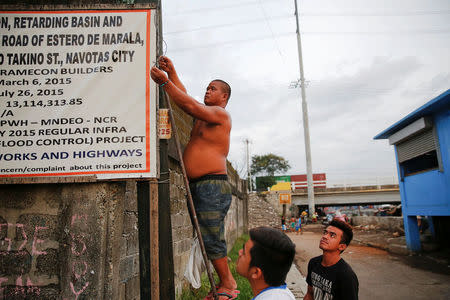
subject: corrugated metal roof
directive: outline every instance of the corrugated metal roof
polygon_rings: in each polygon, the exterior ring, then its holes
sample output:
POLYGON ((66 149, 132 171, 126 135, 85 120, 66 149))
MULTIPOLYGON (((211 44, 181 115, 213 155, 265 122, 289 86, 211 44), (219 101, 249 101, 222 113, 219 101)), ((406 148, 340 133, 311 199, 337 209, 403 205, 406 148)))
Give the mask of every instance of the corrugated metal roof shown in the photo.
POLYGON ((393 134, 398 131, 407 126, 416 120, 420 118, 434 113, 446 109, 450 109, 450 89, 435 98, 431 100, 402 119, 396 123, 374 137, 374 139, 386 139, 393 134))

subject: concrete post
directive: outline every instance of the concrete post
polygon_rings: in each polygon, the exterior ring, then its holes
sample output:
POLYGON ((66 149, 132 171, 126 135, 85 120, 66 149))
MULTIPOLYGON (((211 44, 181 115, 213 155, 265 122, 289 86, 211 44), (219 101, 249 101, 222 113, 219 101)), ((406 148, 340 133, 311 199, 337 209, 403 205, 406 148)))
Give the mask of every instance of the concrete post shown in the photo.
POLYGON ((405 214, 404 215, 404 222, 405 236, 408 249, 412 251, 417 252, 421 251, 421 246, 419 230, 417 222, 417 217, 415 216, 409 216, 405 214))
POLYGON ((311 154, 309 128, 308 113, 306 98, 305 87, 305 81, 303 69, 302 51, 301 44, 301 40, 299 26, 298 17, 297 0, 294 0, 295 4, 295 12, 297 29, 296 31, 297 35, 297 39, 299 59, 300 78, 300 82, 302 101, 303 123, 305 146, 305 151, 307 170, 308 199, 309 213, 311 215, 315 213, 314 192, 311 154))

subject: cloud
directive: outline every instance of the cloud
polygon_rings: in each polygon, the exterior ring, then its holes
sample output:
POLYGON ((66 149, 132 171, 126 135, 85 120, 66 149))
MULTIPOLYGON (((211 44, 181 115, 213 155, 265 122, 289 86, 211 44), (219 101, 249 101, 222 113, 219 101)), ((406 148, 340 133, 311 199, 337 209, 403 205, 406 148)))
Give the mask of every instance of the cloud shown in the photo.
MULTIPOLYGON (((306 91, 309 114, 313 169, 336 177, 361 176, 395 176, 396 170, 393 148, 385 141, 373 141, 375 135, 448 88, 450 80, 448 49, 450 45, 446 35, 441 33, 400 35, 370 34, 374 30, 400 30, 412 23, 417 31, 430 29, 444 30, 447 23, 441 15, 403 16, 404 12, 446 10, 441 2, 423 4, 419 1, 398 2, 384 1, 385 7, 369 1, 343 1, 337 11, 335 1, 311 2, 300 5, 306 14, 301 19, 302 29, 311 32, 302 36, 306 80, 311 81, 306 91), (328 31, 331 33, 318 35, 312 31, 328 31), (364 34, 350 34, 354 31, 368 31, 364 34), (387 10, 392 16, 381 16, 387 10), (330 11, 337 16, 327 16, 330 11), (361 18, 363 14, 375 15, 361 18), (343 29, 347 34, 340 34, 343 29)), ((306 168, 300 90, 288 88, 289 83, 298 78, 298 56, 295 34, 278 36, 295 30, 295 23, 292 17, 275 21, 265 21, 259 4, 235 7, 239 2, 224 4, 220 2, 186 1, 174 0, 167 4, 164 29, 168 32, 186 31, 165 36, 168 47, 168 56, 174 59, 178 71, 190 94, 201 100, 207 85, 211 79, 222 78, 232 86, 232 96, 227 108, 233 119, 229 160, 240 168, 245 164, 245 149, 243 140, 249 137, 251 154, 275 153, 289 160, 292 167, 290 173, 304 173, 306 168), (242 20, 262 19, 261 23, 243 24, 242 20), (241 22, 239 26, 221 26, 232 22, 241 22), (206 28, 201 30, 191 30, 199 27, 206 28), (262 36, 266 39, 253 39, 262 36)), ((267 17, 293 14, 293 5, 281 6, 262 1, 267 17)))
MULTIPOLYGON (((410 57, 394 59, 379 56, 369 64, 362 67, 353 74, 325 79, 313 84, 307 90, 307 98, 309 107, 311 144, 314 170, 335 172, 342 170, 349 172, 371 169, 379 173, 395 173, 392 150, 380 144, 376 144, 372 139, 375 134, 383 129, 379 121, 383 119, 387 102, 392 108, 392 96, 412 74, 419 71, 421 66, 417 59, 410 57), (391 161, 392 165, 384 170, 378 167, 380 158, 391 161)), ((253 150, 259 154, 271 151, 284 156, 290 161, 296 173, 305 170, 304 138, 299 91, 276 88, 253 87, 250 85, 248 91, 258 91, 251 96, 247 91, 249 101, 243 105, 252 108, 239 110, 234 118, 238 119, 235 135, 244 136, 250 133, 254 140, 253 150)))

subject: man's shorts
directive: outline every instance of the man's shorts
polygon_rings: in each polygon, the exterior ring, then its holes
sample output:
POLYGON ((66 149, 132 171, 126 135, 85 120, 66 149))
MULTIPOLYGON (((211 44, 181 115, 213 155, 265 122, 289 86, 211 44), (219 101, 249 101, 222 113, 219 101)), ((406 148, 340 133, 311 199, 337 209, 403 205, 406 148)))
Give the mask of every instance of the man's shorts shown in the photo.
POLYGON ((197 179, 190 181, 190 188, 196 212, 206 251, 209 259, 214 260, 221 258, 226 257, 227 253, 226 243, 224 233, 224 219, 230 206, 232 198, 231 187, 227 180, 227 175, 206 175, 197 179))

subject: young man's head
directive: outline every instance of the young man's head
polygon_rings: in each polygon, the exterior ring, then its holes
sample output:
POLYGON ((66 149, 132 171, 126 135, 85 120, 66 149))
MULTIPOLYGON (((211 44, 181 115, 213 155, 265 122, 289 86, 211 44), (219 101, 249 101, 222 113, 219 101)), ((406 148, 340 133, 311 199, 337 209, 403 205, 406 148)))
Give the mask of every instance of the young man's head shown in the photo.
POLYGON ((242 276, 247 278, 250 282, 261 280, 270 286, 278 286, 284 284, 287 274, 291 267, 295 254, 295 245, 287 235, 275 229, 267 227, 259 227, 250 230, 250 238, 239 252, 239 256, 236 267, 237 272, 242 276))
POLYGON ((319 248, 325 251, 334 251, 338 250, 341 254, 345 250, 350 243, 353 237, 353 234, 351 226, 345 222, 335 219, 333 219, 324 231, 322 237, 320 241, 319 248))
POLYGON ((206 90, 205 96, 204 97, 204 101, 206 105, 217 105, 222 106, 223 103, 224 107, 227 104, 231 94, 231 88, 228 83, 222 80, 218 79, 211 81, 206 90))

